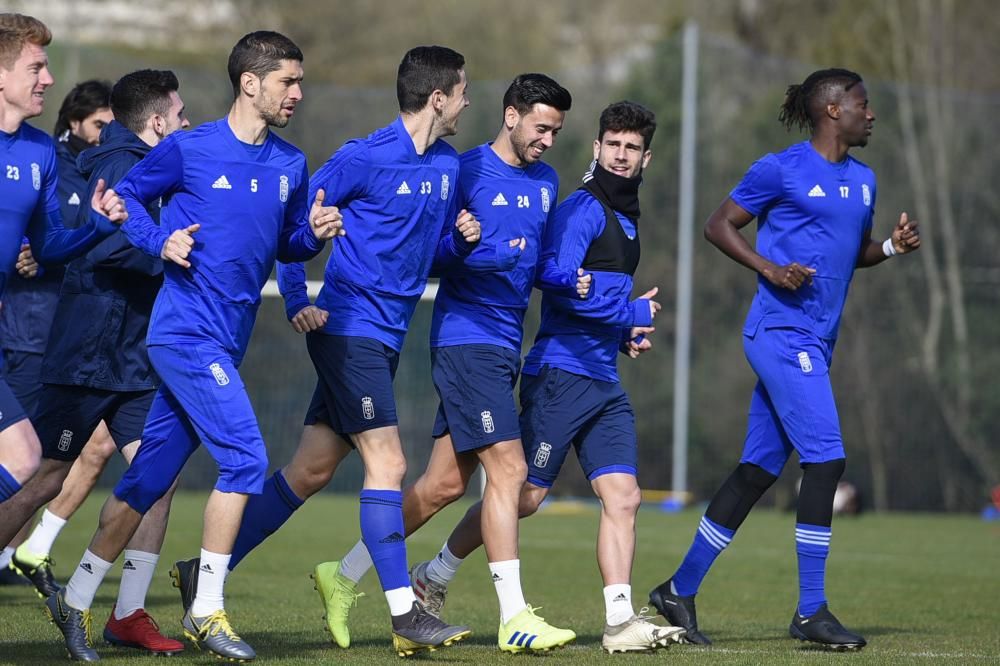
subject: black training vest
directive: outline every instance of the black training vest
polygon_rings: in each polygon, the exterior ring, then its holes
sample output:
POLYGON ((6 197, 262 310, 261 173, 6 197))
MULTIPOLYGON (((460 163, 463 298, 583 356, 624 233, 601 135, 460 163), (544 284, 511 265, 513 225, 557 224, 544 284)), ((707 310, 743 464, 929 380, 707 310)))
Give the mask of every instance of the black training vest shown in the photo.
POLYGON ((582 265, 585 270, 601 271, 623 273, 634 276, 640 257, 640 246, 637 221, 633 220, 636 225, 636 235, 634 239, 629 239, 613 210, 600 196, 595 181, 592 180, 579 189, 585 190, 600 203, 604 211, 606 223, 602 233, 590 244, 582 265))

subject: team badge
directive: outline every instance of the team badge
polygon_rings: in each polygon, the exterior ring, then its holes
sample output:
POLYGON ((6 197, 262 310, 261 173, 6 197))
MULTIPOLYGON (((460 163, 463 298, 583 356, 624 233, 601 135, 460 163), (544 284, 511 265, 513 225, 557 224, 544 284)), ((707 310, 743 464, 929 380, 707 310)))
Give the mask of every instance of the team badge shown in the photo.
POLYGON ((441 199, 445 201, 448 197, 449 191, 449 176, 446 174, 442 174, 441 181, 441 199))
POLYGON ((541 442, 533 462, 534 466, 538 468, 544 468, 547 464, 550 458, 551 446, 548 442, 541 442))
POLYGON ((495 432, 495 427, 493 419, 490 410, 485 411, 481 412, 482 425, 485 433, 489 434, 495 432))
POLYGON ((548 189, 543 186, 540 190, 541 195, 542 207, 543 212, 548 213, 550 209, 550 197, 548 189))
POLYGON ((63 430, 60 436, 57 446, 58 450, 65 452, 68 451, 72 442, 73 432, 69 430, 63 430))
POLYGON ((287 202, 289 191, 289 178, 285 175, 281 175, 279 181, 279 198, 282 203, 287 202))
POLYGON ((229 384, 230 380, 226 373, 219 363, 211 363, 209 368, 218 385, 221 386, 225 386, 229 384))
POLYGON ((32 186, 36 191, 40 190, 41 183, 40 166, 36 163, 31 163, 32 182, 32 186))
POLYGON ((375 413, 373 399, 369 396, 364 396, 361 401, 363 416, 365 420, 373 420, 375 417, 375 413))
POLYGON ((801 369, 803 373, 812 373, 813 367, 810 358, 807 352, 801 350, 797 356, 801 369))
POLYGON ((863 199, 864 205, 870 207, 871 203, 871 194, 869 186, 866 184, 862 184, 862 189, 863 199))

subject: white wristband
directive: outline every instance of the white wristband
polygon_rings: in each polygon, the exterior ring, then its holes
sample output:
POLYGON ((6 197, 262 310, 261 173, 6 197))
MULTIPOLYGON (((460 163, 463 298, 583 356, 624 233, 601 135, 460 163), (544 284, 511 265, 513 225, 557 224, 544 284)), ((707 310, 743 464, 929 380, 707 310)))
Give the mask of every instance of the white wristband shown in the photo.
POLYGON ((891 237, 883 241, 882 248, 883 253, 886 257, 890 257, 894 256, 898 253, 893 244, 891 237))

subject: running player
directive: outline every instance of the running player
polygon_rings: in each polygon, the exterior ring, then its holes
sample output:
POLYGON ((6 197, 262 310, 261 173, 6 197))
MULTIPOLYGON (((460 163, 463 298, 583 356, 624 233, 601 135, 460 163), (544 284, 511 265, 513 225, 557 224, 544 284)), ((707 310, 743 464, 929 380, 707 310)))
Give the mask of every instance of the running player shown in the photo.
POLYGON ((873 170, 849 155, 849 150, 866 146, 875 120, 861 76, 840 68, 814 71, 802 84, 789 86, 779 119, 788 128, 810 129, 811 139, 759 159, 706 223, 705 236, 730 258, 758 273, 758 287, 743 329, 744 350, 758 380, 751 398, 747 433, 740 463, 710 502, 688 553, 672 577, 650 592, 650 602, 672 623, 686 628, 688 641, 708 645, 711 641, 698 629, 694 597, 716 557, 726 548, 758 499, 774 483, 794 449, 803 470, 795 530, 800 592, 790 628, 792 637, 834 649, 860 649, 867 643, 863 637, 846 629, 828 609, 825 594, 825 566, 830 546, 833 502, 837 484, 845 468, 845 454, 829 374, 841 313, 855 268, 876 265, 892 256, 917 250, 920 243, 917 225, 904 214, 884 243, 871 239, 876 193, 873 170), (755 251, 739 232, 757 217, 758 231, 755 251))

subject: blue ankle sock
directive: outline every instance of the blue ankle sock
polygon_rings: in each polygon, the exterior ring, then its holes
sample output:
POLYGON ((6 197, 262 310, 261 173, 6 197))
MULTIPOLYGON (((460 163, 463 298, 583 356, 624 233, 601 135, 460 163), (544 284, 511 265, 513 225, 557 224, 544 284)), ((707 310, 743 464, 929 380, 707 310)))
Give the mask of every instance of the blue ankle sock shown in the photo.
POLYGON ((686 597, 695 595, 707 573, 718 555, 729 545, 735 532, 715 523, 706 517, 703 517, 697 531, 693 542, 687 554, 672 579, 676 594, 686 597))
POLYGON ((245 509, 228 567, 231 572, 242 559, 274 532, 278 530, 305 501, 296 496, 279 469, 265 482, 261 495, 251 495, 245 509))
POLYGON ((363 489, 360 495, 360 522, 363 541, 368 550, 384 591, 396 589, 410 586, 408 570, 402 507, 402 492, 398 490, 379 490, 363 489))
POLYGON ((21 485, 17 481, 1 464, 0 466, 0 502, 5 501, 17 493, 21 489, 21 485))
POLYGON ((799 616, 810 617, 826 602, 825 593, 825 566, 829 551, 831 527, 796 523, 796 550, 798 562, 800 593, 798 608, 799 616))

